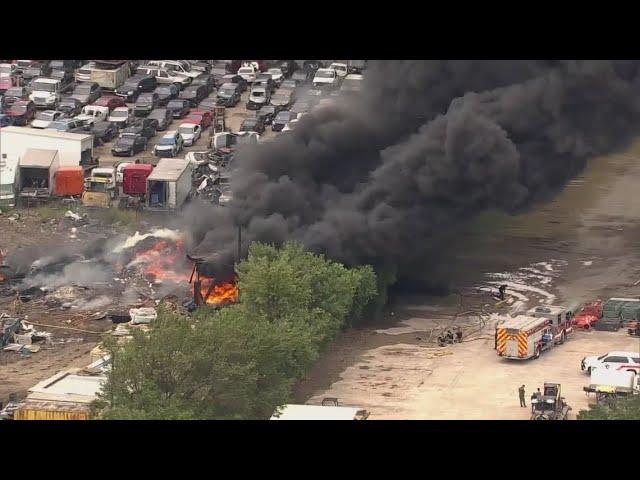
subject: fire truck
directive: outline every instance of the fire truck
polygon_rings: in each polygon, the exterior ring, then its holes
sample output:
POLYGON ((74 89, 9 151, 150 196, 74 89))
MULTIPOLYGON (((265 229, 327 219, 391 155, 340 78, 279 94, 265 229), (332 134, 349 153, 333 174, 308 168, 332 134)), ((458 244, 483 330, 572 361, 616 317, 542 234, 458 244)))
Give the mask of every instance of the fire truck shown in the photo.
POLYGON ((565 307, 557 306, 539 306, 530 310, 524 315, 520 315, 509 319, 496 327, 496 349, 499 356, 506 358, 523 360, 531 358, 538 358, 542 352, 564 343, 568 335, 573 332, 572 323, 573 312, 565 307))

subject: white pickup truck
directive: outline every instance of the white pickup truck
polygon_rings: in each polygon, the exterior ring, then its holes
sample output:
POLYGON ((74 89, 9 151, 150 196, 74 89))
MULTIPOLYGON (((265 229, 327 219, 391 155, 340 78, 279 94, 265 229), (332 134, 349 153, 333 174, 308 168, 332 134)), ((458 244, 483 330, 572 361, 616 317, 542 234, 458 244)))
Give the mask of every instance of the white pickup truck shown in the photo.
POLYGON ((103 106, 88 105, 82 108, 81 114, 75 117, 75 119, 85 122, 86 125, 93 125, 97 121, 106 121, 108 118, 110 113, 108 107, 103 106))

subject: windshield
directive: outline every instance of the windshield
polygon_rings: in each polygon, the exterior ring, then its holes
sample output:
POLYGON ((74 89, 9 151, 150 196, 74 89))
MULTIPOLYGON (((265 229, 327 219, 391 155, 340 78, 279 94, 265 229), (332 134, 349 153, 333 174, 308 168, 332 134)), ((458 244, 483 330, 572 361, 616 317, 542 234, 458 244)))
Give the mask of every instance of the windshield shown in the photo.
POLYGON ((179 127, 179 133, 184 134, 191 134, 194 132, 194 128, 192 127, 179 127))
POLYGON ((32 86, 32 91, 38 91, 55 92, 56 90, 56 84, 54 83, 48 83, 35 81, 32 86))
POLYGON ((235 90, 230 88, 226 88, 228 89, 221 89, 218 94, 220 96, 232 96, 235 90))
POLYGON ((48 121, 54 118, 54 114, 50 112, 38 112, 35 117, 36 120, 43 120, 48 121))
POLYGON ((175 102, 171 101, 173 102, 169 102, 168 107, 174 109, 182 109, 183 107, 183 106, 182 102, 175 102))
POLYGON ((128 117, 128 111, 122 111, 114 110, 111 114, 112 117, 119 118, 124 118, 128 117))
POLYGON ((138 98, 138 102, 141 103, 152 103, 153 101, 153 97, 149 95, 143 95, 138 98))
POLYGON ((318 71, 315 76, 318 78, 333 78, 334 74, 334 72, 328 71, 318 71))
POLYGON ((78 94, 90 94, 91 90, 91 88, 90 86, 86 86, 82 85, 77 87, 76 86, 75 93, 78 94))
POLYGON ((254 91, 253 93, 252 91, 252 96, 255 97, 262 97, 264 96, 264 92, 260 91, 254 91))
POLYGON ((173 137, 164 137, 160 139, 159 144, 160 145, 173 145, 175 142, 173 137))
POLYGON ((347 70, 346 66, 344 66, 336 64, 332 64, 331 67, 332 69, 341 71, 345 71, 347 70))
POLYGON ((82 68, 78 70, 78 74, 79 73, 83 75, 91 75, 92 71, 91 69, 87 68, 82 68))
POLYGON ((67 122, 57 121, 50 123, 49 127, 57 130, 67 130, 67 126, 68 126, 67 122))
POLYGON ((123 136, 119 141, 118 143, 120 144, 127 145, 133 145, 135 137, 133 136, 123 136))

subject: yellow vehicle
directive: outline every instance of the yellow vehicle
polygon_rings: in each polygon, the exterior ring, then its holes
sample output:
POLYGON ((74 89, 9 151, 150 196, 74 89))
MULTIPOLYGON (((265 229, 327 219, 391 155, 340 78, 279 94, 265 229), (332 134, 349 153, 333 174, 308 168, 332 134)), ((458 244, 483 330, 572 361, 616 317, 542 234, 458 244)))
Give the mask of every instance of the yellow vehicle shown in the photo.
POLYGON ((82 202, 85 207, 92 207, 107 208, 111 206, 112 201, 116 198, 116 170, 112 167, 107 168, 95 168, 92 172, 91 176, 86 181, 85 186, 85 190, 82 196, 82 202))

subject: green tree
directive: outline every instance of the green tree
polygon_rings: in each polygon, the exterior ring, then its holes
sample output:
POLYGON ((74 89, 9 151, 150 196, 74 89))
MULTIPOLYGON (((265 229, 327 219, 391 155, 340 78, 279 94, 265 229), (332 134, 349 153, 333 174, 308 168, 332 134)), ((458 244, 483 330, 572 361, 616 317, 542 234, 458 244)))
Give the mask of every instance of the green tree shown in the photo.
POLYGON ((235 305, 221 309, 202 308, 190 317, 161 309, 149 333, 135 330, 132 339, 123 345, 111 337, 104 342, 113 360, 104 393, 94 407, 106 419, 253 419, 268 418, 276 407, 287 402, 292 384, 312 366, 319 356, 323 347, 343 328, 361 317, 377 292, 376 277, 370 266, 350 269, 305 250, 300 244, 290 243, 281 248, 260 244, 252 244, 247 259, 236 266, 240 298, 235 305))
POLYGON ((640 420, 640 395, 631 395, 631 396, 619 398, 611 405, 602 404, 590 405, 588 409, 580 411, 576 418, 580 420, 640 420))

